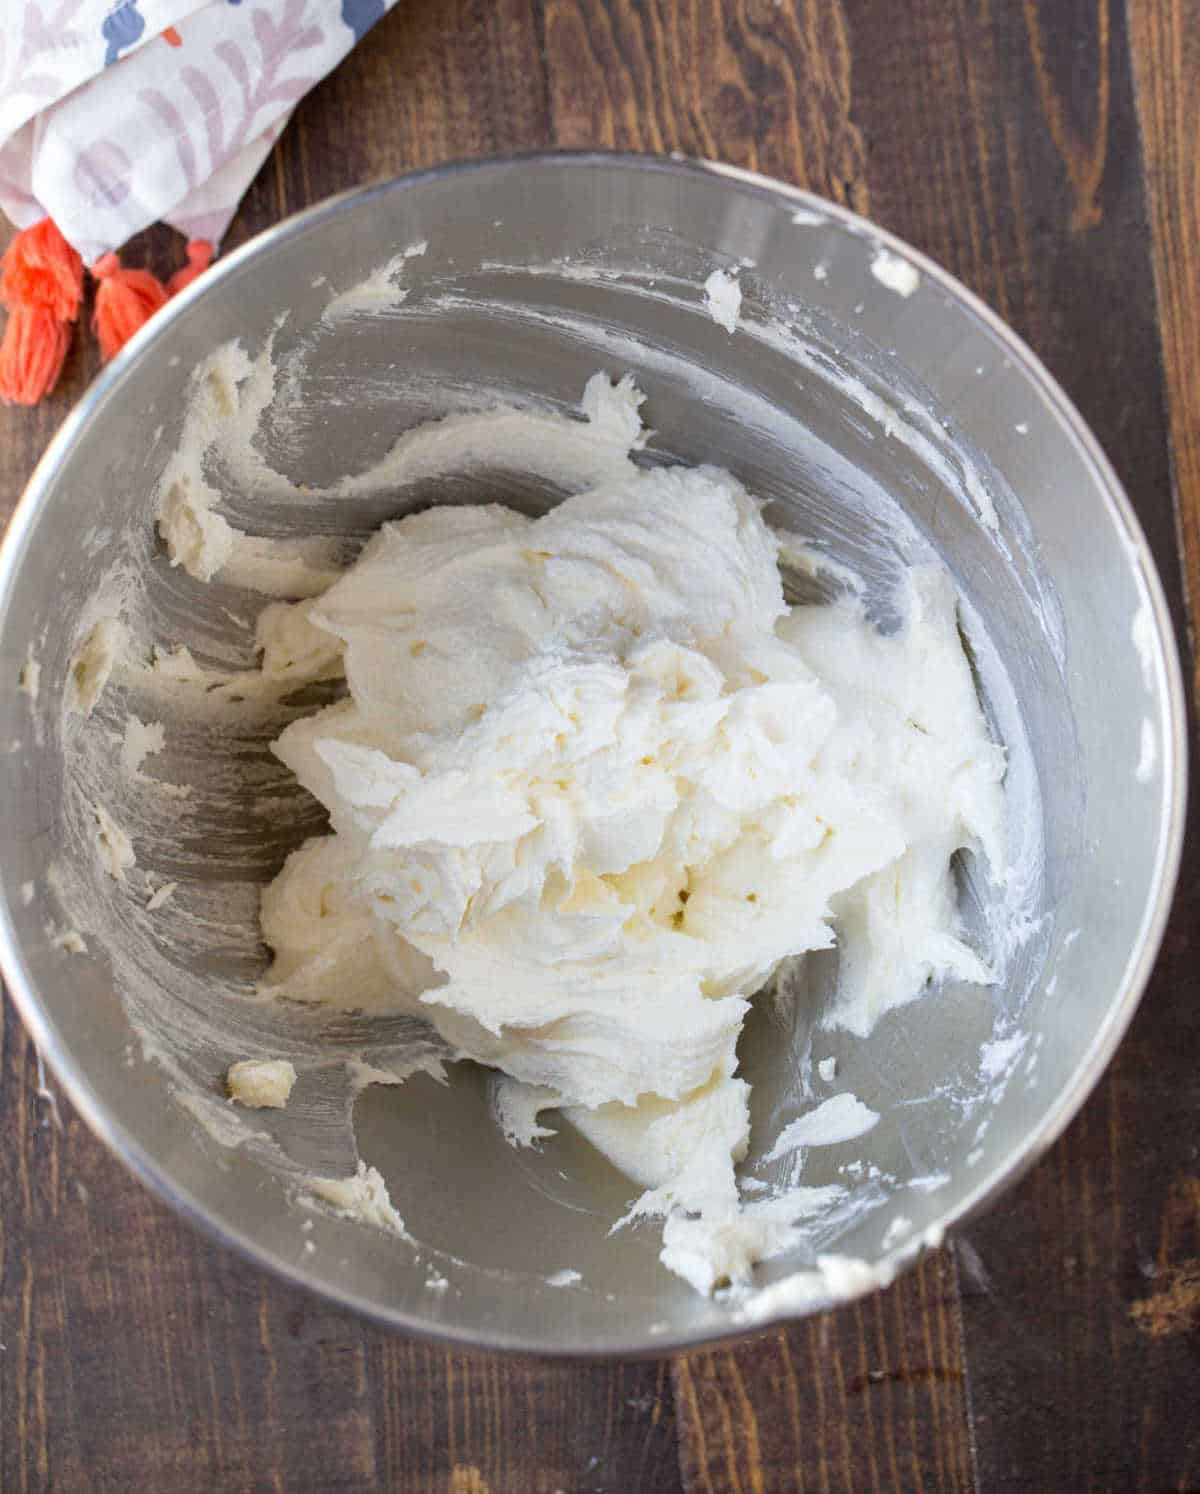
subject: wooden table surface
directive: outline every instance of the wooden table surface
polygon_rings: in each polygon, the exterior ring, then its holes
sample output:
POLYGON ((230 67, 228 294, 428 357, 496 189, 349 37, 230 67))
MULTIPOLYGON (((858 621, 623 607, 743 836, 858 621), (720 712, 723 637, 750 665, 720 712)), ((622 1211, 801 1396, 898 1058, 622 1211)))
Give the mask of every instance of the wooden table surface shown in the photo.
MULTIPOLYGON (((570 1367, 451 1353, 384 1332, 283 1285, 208 1242, 137 1185, 61 1101, 62 1129, 51 1125, 33 1049, 9 1005, 0 1032, 0 1485, 3 1489, 504 1491, 1200 1489, 1200 845, 1194 813, 1180 892, 1156 974, 1116 1060, 1066 1137, 991 1214, 882 1295, 730 1348, 653 1362, 570 1367)), ((1067 388, 1111 455, 1150 536, 1183 639, 1187 591, 1200 604, 1200 3, 1192 0, 580 0, 404 0, 304 102, 244 201, 226 247, 339 188, 457 157, 552 146, 687 152, 765 171, 865 212, 947 266, 1017 328, 1067 388)), ((38 411, 0 409, 0 519, 7 515, 46 441, 95 370, 82 338, 59 392, 38 411)), ((179 241, 156 229, 130 252, 165 271, 180 261, 179 241)))

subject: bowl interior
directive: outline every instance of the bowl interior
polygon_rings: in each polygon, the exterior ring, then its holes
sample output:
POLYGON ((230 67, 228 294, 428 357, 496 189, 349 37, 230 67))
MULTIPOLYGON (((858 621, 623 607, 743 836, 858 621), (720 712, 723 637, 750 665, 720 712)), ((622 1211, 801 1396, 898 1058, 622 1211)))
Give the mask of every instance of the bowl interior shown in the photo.
MULTIPOLYGON (((175 1199, 273 1266, 404 1325, 478 1342, 550 1350, 660 1349, 727 1331, 731 1309, 698 1298, 659 1266, 654 1224, 607 1234, 638 1190, 567 1129, 540 1151, 512 1151, 492 1122, 490 1076, 464 1063, 444 1086, 426 1075, 363 1090, 344 1057, 389 1062, 412 1042, 408 1024, 279 1010, 247 995, 265 960, 257 930, 257 890, 323 817, 267 751, 279 714, 201 715, 178 725, 132 787, 119 761, 126 718, 157 719, 165 708, 135 673, 117 671, 90 718, 63 715, 63 690, 72 654, 95 619, 119 606, 137 649, 183 643, 209 665, 249 666, 259 595, 171 570, 153 527, 158 478, 179 439, 195 366, 232 338, 275 375, 259 419, 248 419, 236 457, 210 464, 228 518, 255 535, 329 535, 348 555, 383 520, 432 503, 500 501, 537 513, 559 497, 552 484, 499 467, 333 494, 338 479, 371 470, 401 433, 429 419, 506 400, 571 411, 595 370, 636 375, 652 435, 643 460, 720 464, 765 502, 770 522, 858 571, 879 626, 893 626, 899 569, 933 551, 952 569, 985 708, 1009 751, 1013 906, 1029 915, 1021 928, 991 917, 970 857, 958 869, 964 911, 1006 970, 997 988, 949 986, 887 1016, 865 1041, 820 1029, 834 965, 812 958, 786 1000, 759 1003, 738 1051, 754 1091, 755 1167, 778 1129, 812 1098, 812 1060, 836 1056, 839 1081, 883 1116, 867 1138, 809 1153, 803 1181, 845 1183, 847 1204, 822 1219, 802 1248, 760 1268, 768 1284, 831 1251, 876 1262, 907 1258, 1046 1144, 1093 1082, 1136 997, 1169 882, 1179 798, 1177 669, 1146 547, 1070 407, 1026 353, 975 303, 913 255, 898 280, 868 224, 770 185, 678 163, 559 157, 442 171, 371 191, 297 219, 237 255, 148 330, 70 422, 34 481, 6 546, 0 607, 0 790, 8 820, 0 877, 6 907, 8 971, 36 1035, 90 1120, 175 1199), (299 1207, 291 1195, 299 1176, 349 1173, 358 1155, 381 1171, 416 1244, 299 1207), (292 1055, 302 1076, 287 1111, 232 1114, 221 1080, 231 1060, 259 1051, 292 1055), (92 805, 120 800, 138 871, 118 883, 94 857, 92 805), (709 315, 702 286, 716 268, 735 272, 743 301, 734 334, 709 315), (395 272, 404 299, 376 272, 420 242, 395 272), (37 695, 17 683, 29 657, 41 667, 37 695), (86 954, 61 947, 68 924, 82 933, 86 954), (177 890, 154 910, 146 900, 167 881, 177 890), (583 1277, 569 1289, 551 1283, 568 1266, 583 1277), (186 799, 154 784, 190 785, 186 799)), ((839 581, 792 570, 785 579, 799 600, 839 581)))

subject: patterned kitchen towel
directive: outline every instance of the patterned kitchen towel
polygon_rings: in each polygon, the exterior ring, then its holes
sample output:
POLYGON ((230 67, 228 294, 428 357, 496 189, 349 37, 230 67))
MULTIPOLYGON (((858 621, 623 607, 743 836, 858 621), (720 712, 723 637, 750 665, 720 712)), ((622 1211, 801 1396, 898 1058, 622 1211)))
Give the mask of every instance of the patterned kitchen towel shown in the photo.
POLYGON ((339 62, 396 0, 3 0, 7 15, 0 29, 0 208, 20 228, 49 215, 88 264, 147 226, 162 218, 190 237, 219 241, 241 197, 299 99, 339 62))
MULTIPOLYGON (((48 296, 21 303, 16 287, 29 283, 48 252, 55 258, 52 276, 56 285, 73 250, 88 266, 105 267, 104 284, 126 309, 132 306, 120 266, 107 257, 143 228, 163 219, 192 240, 215 245, 298 100, 344 57, 396 0, 0 0, 6 13, 0 28, 0 209, 21 230, 50 219, 66 244, 60 251, 51 238, 29 246, 21 265, 0 279, 0 297, 12 311, 18 303, 42 307, 48 296)), ((208 251, 199 246, 190 256, 187 279, 208 251)), ((17 398, 7 387, 0 350, 0 397, 17 398)))

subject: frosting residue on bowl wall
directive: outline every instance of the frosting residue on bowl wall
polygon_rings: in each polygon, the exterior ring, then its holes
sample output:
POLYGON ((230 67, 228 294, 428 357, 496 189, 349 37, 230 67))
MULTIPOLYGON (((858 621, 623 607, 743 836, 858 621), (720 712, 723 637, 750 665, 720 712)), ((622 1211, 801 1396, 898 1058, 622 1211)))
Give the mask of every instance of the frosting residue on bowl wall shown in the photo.
MULTIPOLYGON (((196 879, 189 854, 163 857, 160 852, 189 810, 183 795, 205 800, 220 794, 231 774, 259 774, 261 814, 297 811, 297 832, 319 833, 322 817, 269 765, 267 745, 278 737, 300 743, 336 780, 340 765, 323 760, 309 726, 315 708, 340 690, 345 639, 330 634, 320 599, 341 582, 358 544, 333 534, 302 539, 259 537, 224 514, 226 484, 253 485, 272 499, 311 508, 322 498, 406 491, 433 477, 482 469, 532 473, 565 496, 616 481, 669 488, 668 474, 630 461, 644 441, 633 385, 593 380, 584 399, 582 420, 531 403, 467 410, 402 433, 380 461, 323 493, 301 490, 266 465, 255 443, 264 414, 278 394, 279 378, 270 347, 253 360, 237 346, 223 349, 198 370, 182 441, 163 474, 160 519, 170 558, 196 580, 241 595, 226 653, 243 657, 222 660, 209 635, 198 648, 186 636, 153 637, 141 579, 132 572, 110 575, 101 586, 77 659, 86 679, 98 637, 112 648, 93 700, 65 728, 74 791, 98 824, 100 813, 127 840, 133 860, 125 860, 118 835, 107 834, 131 896, 138 894, 137 927, 144 939, 148 919, 172 969, 212 939, 214 928, 257 929, 257 883, 196 879), (202 737, 210 753, 214 742, 242 743, 223 763, 212 762, 195 780, 181 780, 178 752, 170 752, 173 783, 158 768, 163 751, 202 737), (124 712, 116 767, 108 761, 110 725, 95 733, 90 715, 107 684, 109 713, 124 712), (237 621, 258 607, 252 642, 237 621)), ((265 1008, 260 953, 238 933, 230 990, 257 1013, 262 1047, 249 1053, 243 1040, 227 1048, 227 1062, 275 1058, 295 1065, 302 1077, 293 1105, 302 1104, 304 1072, 318 1072, 344 1096, 347 1135, 341 1176, 360 1176, 349 1129, 349 1107, 363 1084, 423 1071, 440 1073, 452 1056, 473 1051, 461 1023, 429 1024, 409 1007, 392 1015, 385 1053, 379 1053, 369 1016, 332 1050, 310 1012, 300 1012, 286 1044, 288 1009, 265 1008)), ((757 1240, 746 1259, 802 1245, 811 1216, 829 1221, 853 1194, 847 1183, 800 1190, 796 1182, 805 1147, 820 1146, 822 1126, 831 1145, 851 1142, 875 1125, 876 1112, 846 1092, 775 1127, 772 1135, 755 1138, 766 1161, 789 1165, 752 1203, 738 1197, 736 1178, 729 1174, 735 1218, 754 1221, 757 1240)), ((1037 879, 1037 836, 1023 823, 1006 852, 998 827, 973 833, 939 851, 943 875, 956 846, 991 838, 990 857, 1011 872, 1004 896, 980 892, 981 921, 971 931, 984 950, 971 967, 966 944, 957 973, 967 980, 1003 976, 1008 958, 1030 932, 1037 879)), ((905 631, 884 635, 864 616, 850 586, 821 552, 792 544, 786 555, 823 574, 837 605, 799 608, 795 648, 804 657, 803 633, 827 665, 835 661, 840 642, 825 636, 833 622, 861 654, 890 649, 887 665, 878 654, 869 667, 890 670, 904 658, 905 631)), ((519 1078, 549 1093, 509 1097, 510 1110, 526 1106, 525 1138, 537 1140, 539 1103, 566 1105, 571 1118, 611 1156, 628 1144, 619 1135, 629 1117, 609 1136, 589 1105, 636 1099, 640 1090, 618 1097, 568 1089, 561 1065, 553 1073, 523 1068, 519 1078)), ((958 649, 955 626, 967 626, 991 705, 1006 694, 982 634, 928 564, 906 596, 898 584, 894 601, 897 616, 940 615, 958 649)), ((154 1033, 152 984, 163 975, 134 961, 122 972, 135 991, 130 1005, 157 1055, 190 1092, 195 1082, 154 1033)), ((259 1130, 239 1135, 237 1117, 226 1114, 212 1122, 226 1141, 235 1136, 295 1180, 334 1175, 300 1163, 259 1130)), ((222 1046, 199 990, 176 1017, 172 1042, 183 1047, 194 1036, 209 1054, 222 1046)), ((734 1051, 742 1008, 719 1022, 719 1043, 703 1057, 725 1096, 735 1093, 734 1051)), ((675 1263, 702 1286, 738 1274, 692 1239, 676 1240, 675 1263)), ((738 489, 719 476, 681 479, 686 503, 714 495, 737 512, 738 489)), ((769 976, 781 957, 815 945, 802 941, 792 947, 774 946, 754 963, 754 980, 739 972, 747 994, 769 976)), ((866 1032, 879 1012, 845 1001, 840 1026, 866 1032)), ((655 1204, 676 1211, 677 1236, 686 1235, 697 1203, 684 1195, 655 1204)), ((704 1087, 699 1068, 679 1075, 674 1102, 704 1087)), ((1027 774, 1019 730, 1001 729, 1011 755, 1027 774)), ((690 893, 688 904, 663 908, 663 917, 701 917, 690 893)), ((193 1111, 203 1120, 214 1112, 209 1099, 192 1093, 193 1111)), ((923 976, 897 982, 906 999, 922 988, 923 976)), ((741 998, 732 991, 709 1001, 716 1012, 741 998)), ((652 1192, 671 1180, 647 1173, 639 1179, 652 1192)), ((720 1144, 730 1162, 742 1143, 723 1137, 720 1144)), ((925 974, 955 970, 952 963, 925 962, 925 974)), ((1037 806, 1018 797, 1009 810, 1025 815, 1037 806)), ((476 1043, 476 1057, 497 1061, 490 1044, 476 1043)), ((479 1011, 469 1003, 452 1009, 478 1022, 479 1011)), ((362 927, 348 933, 345 949, 362 942, 362 927)), ((795 701, 781 719, 784 725, 801 714, 795 701)), ((807 1079, 790 1090, 793 1113, 807 1079)), ((766 690, 777 683, 768 670, 756 688, 766 690)), ((73 912, 81 899, 68 888, 64 898, 73 912)), ((345 981, 335 959, 327 967, 332 979, 345 981)), ((956 939, 952 907, 943 934, 956 939)), ((308 980, 302 960, 288 975, 308 980)), ((871 915, 846 913, 846 927, 871 915)), ((287 993, 311 1001, 315 988, 287 993)), ((317 795, 329 805, 340 796, 337 792, 317 795)), ((971 702, 975 694, 959 650, 971 702)), ((833 1072, 822 1065, 821 1077, 832 1083, 833 1072)), ((595 916, 597 909, 579 909, 574 914, 595 916)), ((354 1210, 349 1195, 337 1206, 354 1210)), ((394 990, 394 967, 384 981, 394 990)), ((76 921, 88 933, 86 913, 76 921)), ((749 1126, 741 1112, 735 1126, 749 1126)))

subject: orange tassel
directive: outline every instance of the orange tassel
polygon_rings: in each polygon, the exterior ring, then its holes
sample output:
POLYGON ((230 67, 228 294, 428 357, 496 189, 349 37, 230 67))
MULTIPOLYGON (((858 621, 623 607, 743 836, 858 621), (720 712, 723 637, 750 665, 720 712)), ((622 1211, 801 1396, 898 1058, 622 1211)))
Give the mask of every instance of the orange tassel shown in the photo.
POLYGON ((73 321, 77 315, 82 293, 82 259, 48 217, 16 235, 4 255, 0 275, 0 298, 10 308, 21 304, 38 306, 49 311, 60 321, 73 321))
POLYGON ((49 218, 15 235, 0 264, 0 299, 9 309, 9 318, 0 347, 0 400, 32 405, 50 392, 59 377, 70 341, 70 324, 76 319, 82 294, 82 260, 49 218))
POLYGON ((213 256, 213 245, 205 240, 190 240, 185 248, 189 264, 171 275, 167 283, 168 296, 174 297, 201 275, 210 266, 213 256))
POLYGON ((34 305, 20 304, 11 308, 0 349, 0 399, 10 403, 34 405, 53 389, 59 377, 70 343, 70 323, 57 319, 50 311, 34 305))
POLYGON ((148 270, 123 268, 117 255, 109 252, 91 265, 91 272, 98 281, 93 317, 93 327, 99 340, 102 357, 106 361, 112 358, 167 300, 167 292, 161 281, 148 270))

